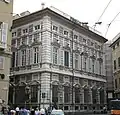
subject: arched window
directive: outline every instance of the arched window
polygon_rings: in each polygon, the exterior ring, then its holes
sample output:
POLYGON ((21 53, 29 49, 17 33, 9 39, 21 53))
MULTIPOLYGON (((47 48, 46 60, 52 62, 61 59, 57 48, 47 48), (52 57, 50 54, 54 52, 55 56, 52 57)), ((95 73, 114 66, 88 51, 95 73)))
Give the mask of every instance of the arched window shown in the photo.
POLYGON ((58 85, 53 85, 52 88, 52 102, 56 103, 57 101, 58 103, 58 85))
POLYGON ((104 98, 105 94, 104 96, 104 90, 102 88, 100 91, 100 103, 103 104, 104 104, 104 100, 105 96, 104 98))
POLYGON ((96 104, 97 100, 97 89, 92 89, 92 96, 93 104, 96 104))
POLYGON ((70 101, 70 87, 68 86, 64 86, 64 102, 67 103, 70 101))
POLYGON ((80 103, 80 89, 79 88, 75 88, 75 103, 80 103))
POLYGON ((89 90, 90 89, 86 88, 84 90, 84 101, 85 105, 87 103, 89 103, 89 90))

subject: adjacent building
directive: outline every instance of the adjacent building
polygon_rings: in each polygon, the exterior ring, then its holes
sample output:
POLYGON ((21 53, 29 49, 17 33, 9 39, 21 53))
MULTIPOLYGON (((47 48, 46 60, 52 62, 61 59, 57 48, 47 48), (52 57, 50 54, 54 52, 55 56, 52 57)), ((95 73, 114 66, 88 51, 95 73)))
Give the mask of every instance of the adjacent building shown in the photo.
POLYGON ((5 102, 6 105, 8 102, 8 98, 9 82, 10 71, 9 67, 10 69, 11 56, 12 52, 11 54, 11 45, 12 33, 11 28, 12 24, 12 20, 13 4, 13 0, 0 0, 0 100, 1 100, 3 101, 0 103, 5 102))
POLYGON ((100 35, 90 30, 88 26, 78 21, 66 14, 62 12, 58 13, 58 12, 50 8, 46 8, 41 10, 19 18, 14 20, 13 19, 12 34, 12 46, 14 46, 13 51, 13 57, 11 70, 10 74, 11 80, 10 94, 9 98, 11 104, 22 106, 24 105, 30 107, 32 106, 45 107, 53 106, 57 108, 60 108, 66 111, 77 110, 87 110, 98 109, 103 108, 103 105, 106 104, 106 86, 105 66, 105 62, 103 49, 103 45, 107 40, 100 35))
POLYGON ((105 62, 105 71, 107 83, 106 87, 107 99, 108 107, 109 105, 109 100, 113 99, 114 97, 114 85, 113 74, 113 70, 112 55, 112 48, 108 46, 112 45, 111 44, 111 41, 106 42, 104 45, 104 49, 103 47, 104 51, 105 55, 104 54, 105 62))
POLYGON ((112 55, 113 59, 112 64, 113 62, 113 67, 114 81, 114 86, 115 96, 116 98, 120 98, 120 32, 118 35, 117 34, 113 40, 112 44, 110 46, 112 49, 112 55))

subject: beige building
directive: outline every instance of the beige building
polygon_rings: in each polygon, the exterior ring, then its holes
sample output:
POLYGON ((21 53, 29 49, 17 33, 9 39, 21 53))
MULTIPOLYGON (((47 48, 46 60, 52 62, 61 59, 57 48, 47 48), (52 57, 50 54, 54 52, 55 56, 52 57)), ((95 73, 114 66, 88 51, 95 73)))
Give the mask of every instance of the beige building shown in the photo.
POLYGON ((9 83, 9 70, 10 66, 11 54, 11 47, 10 47, 12 35, 11 31, 12 21, 13 4, 13 0, 0 0, 0 99, 4 100, 7 105, 8 101, 8 97, 9 83))
POLYGON ((90 30, 90 29, 87 25, 83 25, 83 23, 78 21, 72 17, 62 12, 59 12, 49 8, 44 9, 31 14, 23 13, 27 16, 21 16, 20 18, 13 20, 12 39, 12 45, 16 48, 13 52, 13 59, 11 71, 11 79, 10 96, 9 103, 19 106, 36 107, 46 107, 53 106, 57 108, 60 108, 67 112, 71 112, 72 108, 74 111, 83 110, 101 109, 106 103, 106 91, 105 87, 106 81, 104 65, 105 63, 103 49, 103 45, 107 40, 103 37, 90 30))
POLYGON ((120 98, 120 32, 113 40, 112 44, 110 46, 112 49, 113 65, 113 69, 114 77, 114 83, 115 97, 120 98))

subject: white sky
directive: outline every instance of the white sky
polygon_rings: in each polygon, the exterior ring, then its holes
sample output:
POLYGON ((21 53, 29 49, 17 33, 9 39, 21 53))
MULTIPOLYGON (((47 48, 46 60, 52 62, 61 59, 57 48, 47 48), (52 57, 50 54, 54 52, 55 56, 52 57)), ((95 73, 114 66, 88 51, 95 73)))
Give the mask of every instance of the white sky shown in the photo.
MULTIPOLYGON (((29 10, 27 11, 33 12, 41 9, 41 3, 43 2, 45 3, 45 7, 53 6, 64 12, 73 17, 81 22, 88 22, 90 26, 93 26, 95 22, 97 22, 100 16, 110 0, 14 0, 14 13, 19 13, 29 10)), ((112 1, 109 6, 100 20, 102 23, 101 25, 97 25, 96 29, 101 32, 102 32, 102 34, 105 38, 105 33, 106 33, 108 25, 120 11, 120 0, 112 0, 112 1)), ((113 22, 110 27, 106 36, 106 38, 110 40, 117 35, 120 31, 120 13, 113 22)))

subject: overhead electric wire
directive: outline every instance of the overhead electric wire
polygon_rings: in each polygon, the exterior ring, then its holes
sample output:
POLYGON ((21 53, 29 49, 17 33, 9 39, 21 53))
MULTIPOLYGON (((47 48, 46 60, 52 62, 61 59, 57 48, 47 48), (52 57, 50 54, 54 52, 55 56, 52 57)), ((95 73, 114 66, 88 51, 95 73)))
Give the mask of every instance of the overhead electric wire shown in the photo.
POLYGON ((112 0, 109 1, 109 2, 103 11, 99 18, 97 22, 99 22, 99 21, 105 12, 108 7, 112 1, 112 0))
POLYGON ((120 14, 120 12, 118 12, 117 15, 116 14, 112 21, 108 24, 108 27, 106 31, 105 36, 105 38, 111 25, 119 14, 120 14))

